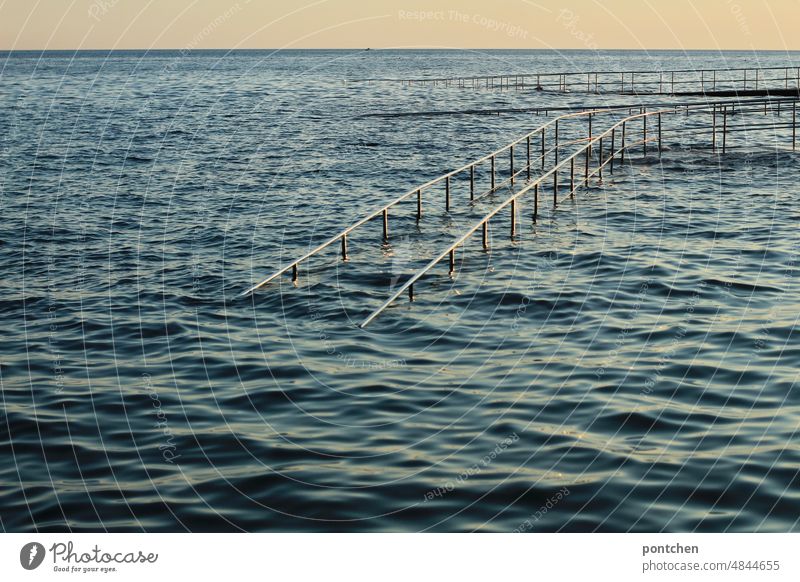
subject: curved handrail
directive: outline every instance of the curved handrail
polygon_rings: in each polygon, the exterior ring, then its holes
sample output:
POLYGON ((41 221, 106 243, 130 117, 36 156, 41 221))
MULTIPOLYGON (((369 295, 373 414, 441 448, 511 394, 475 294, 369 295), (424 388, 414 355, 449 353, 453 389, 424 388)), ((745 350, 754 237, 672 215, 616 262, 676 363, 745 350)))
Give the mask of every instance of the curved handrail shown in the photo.
MULTIPOLYGON (((665 114, 673 114, 678 112, 678 108, 667 109, 641 113, 627 117, 616 123, 600 134, 591 138, 586 145, 563 160, 519 191, 498 205, 425 266, 411 277, 388 299, 362 322, 359 327, 364 328, 410 288, 417 281, 453 251, 460 246, 480 228, 492 218, 507 206, 537 187, 548 178, 555 174, 564 166, 571 163, 586 152, 588 148, 599 142, 624 124, 636 119, 665 114)), ((651 138, 632 143, 625 147, 631 147, 657 139, 651 138)), ((599 169, 605 165, 601 159, 599 169)))
MULTIPOLYGON (((642 139, 627 143, 623 143, 621 147, 615 150, 613 137, 617 129, 622 126, 624 135, 624 126, 631 121, 642 118, 646 121, 648 117, 666 114, 679 114, 690 109, 682 104, 673 107, 640 113, 623 118, 599 134, 591 137, 585 145, 561 161, 517 192, 495 207, 461 236, 411 277, 399 288, 379 307, 370 314, 359 326, 362 330, 404 293, 413 289, 413 285, 449 254, 452 273, 455 250, 474 234, 480 228, 485 228, 489 221, 502 210, 532 190, 538 193, 538 187, 551 176, 557 176, 558 171, 569 164, 574 172, 574 163, 577 158, 586 154, 587 158, 587 170, 583 181, 601 172, 602 168, 613 161, 617 154, 633 147, 661 140, 661 124, 659 123, 659 136, 647 138, 646 133, 642 139), (598 141, 602 149, 602 140, 612 135, 612 147, 605 162, 601 150, 597 167, 590 174, 588 170, 588 151, 598 141)), ((792 102, 792 124, 784 124, 779 127, 793 127, 792 142, 795 150, 796 130, 796 100, 787 99, 769 100, 757 100, 739 101, 740 110, 755 111, 747 107, 765 104, 779 105, 785 102, 792 102)), ((710 103, 701 107, 692 107, 693 110, 704 110, 717 112, 717 108, 724 107, 725 111, 720 113, 725 116, 730 115, 727 111, 727 107, 732 106, 730 102, 724 103, 710 103)), ((572 183, 570 195, 578 188, 572 183)), ((766 127, 776 127, 775 124, 760 124, 766 127)))
MULTIPOLYGON (((431 187, 494 158, 508 151, 512 148, 547 129, 562 120, 576 117, 614 112, 619 110, 630 109, 630 107, 616 107, 612 108, 594 109, 564 114, 554 118, 521 137, 496 150, 458 168, 431 180, 406 192, 383 206, 371 212, 366 216, 322 243, 296 260, 283 266, 269 276, 240 294, 240 297, 249 295, 316 254, 332 245, 337 243, 357 228, 383 214, 393 207, 414 195, 418 195, 431 187)), ((500 186, 496 186, 492 191, 496 191, 500 186)))

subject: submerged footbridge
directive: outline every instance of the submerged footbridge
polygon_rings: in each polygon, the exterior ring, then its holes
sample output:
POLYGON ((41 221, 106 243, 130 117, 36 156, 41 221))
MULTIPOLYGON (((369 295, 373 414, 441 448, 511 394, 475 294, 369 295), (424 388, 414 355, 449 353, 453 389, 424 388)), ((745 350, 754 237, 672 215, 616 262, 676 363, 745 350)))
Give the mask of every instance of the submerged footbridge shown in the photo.
MULTIPOLYGON (((604 175, 622 171, 635 157, 640 160, 657 159, 675 148, 689 149, 697 155, 726 156, 730 151, 770 148, 797 152, 797 100, 784 97, 677 104, 653 108, 623 106, 574 112, 557 116, 497 150, 412 189, 342 230, 249 288, 241 295, 249 295, 290 272, 293 282, 298 280, 302 266, 315 256, 327 252, 337 252, 343 261, 349 260, 348 242, 350 237, 375 222, 380 224, 380 241, 389 241, 392 217, 411 210, 417 222, 427 219, 429 205, 447 214, 464 207, 480 210, 480 214, 441 248, 431 250, 424 265, 402 281, 381 304, 373 309, 359 325, 365 328, 404 294, 412 301, 425 277, 454 276, 457 253, 488 251, 490 246, 489 230, 492 225, 504 228, 511 239, 515 238, 521 221, 536 222, 543 211, 554 212, 565 198, 575 198, 580 190, 602 183, 604 175), (447 270, 437 276, 434 270, 441 263, 447 263, 447 270)), ((356 260, 349 268, 358 268, 356 260)))
POLYGON ((598 94, 694 96, 701 95, 722 97, 731 96, 796 96, 800 90, 800 65, 789 67, 775 67, 657 70, 554 72, 455 77, 425 77, 404 79, 380 78, 348 80, 347 83, 370 83, 387 82, 410 86, 451 87, 478 89, 527 91, 582 92, 598 94))

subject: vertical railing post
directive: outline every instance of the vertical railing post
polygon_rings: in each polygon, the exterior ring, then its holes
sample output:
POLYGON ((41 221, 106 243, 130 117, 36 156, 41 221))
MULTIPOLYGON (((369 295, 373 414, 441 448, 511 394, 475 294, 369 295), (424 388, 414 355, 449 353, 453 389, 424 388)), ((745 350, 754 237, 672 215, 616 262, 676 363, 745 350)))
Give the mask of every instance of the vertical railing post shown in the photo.
POLYGON ((528 135, 526 141, 527 166, 527 179, 530 180, 531 178, 531 140, 530 135, 528 135))
POLYGON ((417 221, 421 220, 422 216, 422 193, 421 189, 417 189, 417 221))
MULTIPOLYGON (((646 157, 647 153, 647 118, 645 114, 643 117, 643 156, 646 157)), ((643 109, 643 113, 646 113, 646 109, 643 109)))
POLYGON ((485 221, 482 224, 482 245, 484 250, 488 250, 488 223, 489 222, 485 221))
MULTIPOLYGON (((383 237, 384 241, 388 241, 389 236, 388 225, 388 209, 384 207, 383 214, 383 237)), ((448 210, 449 208, 449 201, 448 203, 448 210)), ((449 195, 448 198, 449 200, 449 195)))
POLYGON ((491 190, 494 191, 495 189, 496 176, 495 165, 496 167, 495 160, 495 155, 491 155, 491 190))
POLYGON ((621 163, 624 167, 625 156, 626 140, 626 122, 623 122, 622 125, 621 148, 621 163))
POLYGON ((714 104, 712 114, 712 153, 716 151, 716 140, 717 126, 716 122, 717 106, 714 104))
POLYGON ((570 196, 574 198, 575 184, 574 176, 575 172, 575 157, 573 156, 570 160, 570 196))
POLYGON ((471 164, 470 169, 470 201, 474 200, 474 196, 475 174, 475 166, 471 164))
POLYGON ((727 111, 728 107, 726 106, 722 109, 723 119, 723 125, 722 152, 724 156, 726 152, 727 123, 727 111))
POLYGON ((591 156, 592 144, 591 146, 592 135, 593 133, 592 128, 592 124, 593 118, 591 112, 588 116, 588 138, 589 140, 588 155, 591 156))
POLYGON ((516 199, 512 199, 511 204, 511 213, 510 234, 511 238, 515 238, 516 228, 516 199))
POLYGON ((415 300, 414 299, 414 286, 415 285, 411 284, 408 289, 409 299, 411 301, 415 300))
POLYGON ((541 132, 541 169, 544 170, 545 166, 545 157, 546 149, 545 134, 546 130, 543 128, 541 132))
POLYGON ((610 162, 610 175, 614 173, 615 149, 615 132, 616 128, 613 128, 611 134, 610 162))
POLYGON ((539 183, 534 184, 534 202, 533 217, 533 221, 536 222, 538 218, 538 212, 539 190, 539 183))
POLYGON ((554 151, 554 164, 558 165, 559 157, 559 122, 557 118, 555 122, 554 151))
POLYGON ((454 273, 455 267, 455 250, 451 249, 449 253, 449 272, 451 275, 454 273))
POLYGON ((584 187, 588 187, 589 176, 590 156, 590 147, 588 144, 585 150, 585 157, 584 180, 584 187))
POLYGON ((603 139, 602 136, 599 140, 598 149, 598 177, 602 182, 603 172, 602 174, 603 168, 603 139))
POLYGON ((347 236, 345 233, 341 238, 341 252, 343 262, 348 260, 347 245, 347 236))
POLYGON ((445 177, 446 200, 446 211, 450 211, 450 176, 445 177))
POLYGON ((510 171, 510 183, 512 186, 515 184, 514 151, 514 147, 512 144, 509 149, 510 155, 509 153, 510 171))
POLYGON ((558 170, 554 168, 553 175, 553 205, 557 207, 558 201, 558 170))
POLYGON ((658 126, 658 146, 659 156, 661 155, 662 151, 662 114, 658 112, 657 116, 658 126))
POLYGON ((293 283, 298 281, 298 268, 297 264, 294 264, 292 268, 292 279, 293 283))
POLYGON ((796 121, 796 102, 793 102, 792 107, 792 150, 796 152, 796 126, 797 128, 796 121))

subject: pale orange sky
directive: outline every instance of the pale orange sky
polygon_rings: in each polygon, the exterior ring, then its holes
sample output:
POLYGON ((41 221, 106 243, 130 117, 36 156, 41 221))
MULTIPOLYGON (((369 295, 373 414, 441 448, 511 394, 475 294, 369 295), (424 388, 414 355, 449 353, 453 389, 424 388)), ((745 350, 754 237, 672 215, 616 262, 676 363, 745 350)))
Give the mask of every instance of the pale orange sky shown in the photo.
POLYGON ((743 49, 799 50, 800 0, 491 0, 55 0, 0 0, 0 49, 287 48, 439 47, 444 48, 743 49))

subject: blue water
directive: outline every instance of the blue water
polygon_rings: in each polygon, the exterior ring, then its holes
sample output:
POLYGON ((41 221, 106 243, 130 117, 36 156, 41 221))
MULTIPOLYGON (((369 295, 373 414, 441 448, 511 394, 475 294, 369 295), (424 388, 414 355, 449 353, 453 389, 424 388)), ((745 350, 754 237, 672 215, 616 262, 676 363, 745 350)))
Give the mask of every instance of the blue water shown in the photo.
POLYGON ((365 330, 356 327, 410 272, 487 208, 466 208, 464 184, 454 184, 454 212, 444 213, 442 199, 426 199, 425 219, 416 225, 412 209, 392 217, 390 242, 382 245, 379 220, 350 237, 350 262, 338 262, 335 249, 302 267, 297 287, 286 277, 246 299, 237 297, 246 287, 373 208, 546 122, 534 114, 364 117, 365 113, 596 105, 630 102, 630 97, 344 83, 357 78, 584 70, 797 65, 798 55, 781 53, 342 51, 0 53, 0 322, 0 459, 0 526, 5 531, 783 531, 800 530, 800 418, 797 256, 799 159, 778 139, 747 142, 724 158, 680 148, 681 134, 667 134, 664 156, 633 159, 624 169, 534 222, 521 219, 517 239, 509 240, 506 223, 493 225, 491 252, 483 253, 477 240, 461 253, 453 280, 443 264, 418 286, 416 302, 400 301, 365 330))

